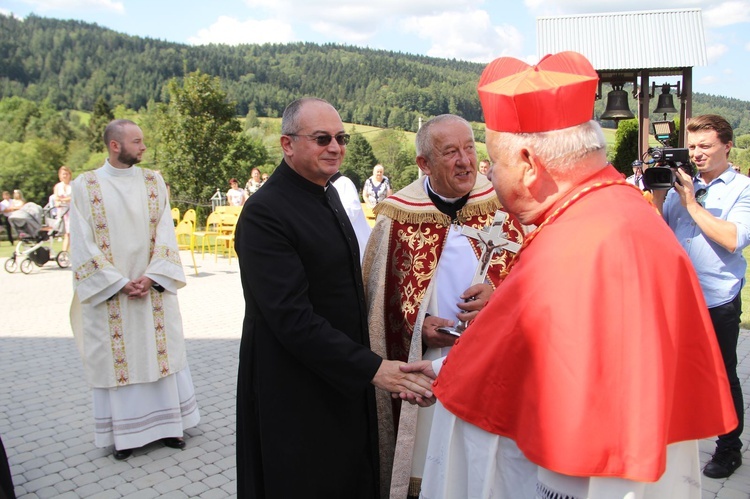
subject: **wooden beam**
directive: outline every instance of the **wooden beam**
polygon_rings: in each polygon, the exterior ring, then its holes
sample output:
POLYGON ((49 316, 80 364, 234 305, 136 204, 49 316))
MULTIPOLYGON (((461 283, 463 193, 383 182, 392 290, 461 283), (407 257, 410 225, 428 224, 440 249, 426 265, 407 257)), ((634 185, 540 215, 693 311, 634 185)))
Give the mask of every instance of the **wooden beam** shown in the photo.
POLYGON ((650 123, 650 80, 650 74, 648 69, 642 69, 640 72, 640 89, 639 110, 638 114, 639 118, 639 133, 638 160, 642 159, 649 147, 650 123))

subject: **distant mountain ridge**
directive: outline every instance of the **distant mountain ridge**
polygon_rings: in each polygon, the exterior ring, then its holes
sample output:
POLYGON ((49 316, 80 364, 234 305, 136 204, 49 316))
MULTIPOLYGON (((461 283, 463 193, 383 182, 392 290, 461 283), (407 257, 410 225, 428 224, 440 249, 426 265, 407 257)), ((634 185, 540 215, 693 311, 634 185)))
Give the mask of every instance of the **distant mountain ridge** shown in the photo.
MULTIPOLYGON (((251 111, 258 116, 278 117, 289 102, 305 94, 327 99, 339 110, 343 121, 416 131, 419 119, 445 113, 456 113, 471 121, 484 121, 475 86, 483 69, 482 64, 342 45, 301 43, 228 46, 224 45, 194 46, 122 34, 94 24, 70 20, 59 20, 31 15, 24 20, 0 14, 0 98, 18 96, 37 101, 46 100, 58 109, 92 110, 98 97, 104 96, 113 107, 121 104, 136 110, 146 106, 149 101, 163 101, 166 97, 164 86, 168 80, 198 70, 220 78, 229 98, 236 102, 237 114, 244 115, 251 111)), ((738 133, 750 133, 750 103, 738 99, 695 93, 693 97, 693 113, 717 112, 728 118, 738 133)), ((599 100, 596 109, 603 110, 604 100, 599 100)))

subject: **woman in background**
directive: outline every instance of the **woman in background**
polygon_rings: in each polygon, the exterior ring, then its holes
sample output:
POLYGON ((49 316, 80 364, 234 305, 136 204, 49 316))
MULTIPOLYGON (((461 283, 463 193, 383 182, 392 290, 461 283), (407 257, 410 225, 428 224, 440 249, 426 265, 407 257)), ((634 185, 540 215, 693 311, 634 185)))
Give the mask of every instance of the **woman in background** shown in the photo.
POLYGON ((53 194, 55 198, 55 207, 58 209, 56 215, 58 220, 62 217, 64 225, 64 233, 62 247, 62 251, 68 251, 70 242, 69 239, 69 209, 71 198, 71 187, 70 183, 72 178, 72 173, 68 166, 61 166, 58 171, 58 175, 60 182, 56 184, 53 190, 53 194))
POLYGON ((251 172, 251 177, 246 184, 245 189, 247 196, 248 197, 256 192, 261 187, 262 183, 261 174, 258 168, 253 168, 251 172))

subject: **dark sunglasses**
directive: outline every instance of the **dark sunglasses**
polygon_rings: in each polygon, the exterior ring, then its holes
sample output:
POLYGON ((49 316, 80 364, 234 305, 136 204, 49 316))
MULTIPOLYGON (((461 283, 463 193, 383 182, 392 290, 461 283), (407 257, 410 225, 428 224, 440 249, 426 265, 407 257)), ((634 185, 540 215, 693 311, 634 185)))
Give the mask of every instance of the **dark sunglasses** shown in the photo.
POLYGON ((334 138, 339 145, 343 146, 348 144, 350 139, 350 134, 338 134, 334 136, 328 134, 318 135, 296 134, 285 134, 291 136, 299 136, 308 138, 310 140, 314 140, 318 146, 323 147, 328 146, 334 138))
POLYGON ((695 193, 695 198, 698 203, 703 207, 705 207, 704 202, 707 196, 708 192, 706 188, 699 188, 695 193))

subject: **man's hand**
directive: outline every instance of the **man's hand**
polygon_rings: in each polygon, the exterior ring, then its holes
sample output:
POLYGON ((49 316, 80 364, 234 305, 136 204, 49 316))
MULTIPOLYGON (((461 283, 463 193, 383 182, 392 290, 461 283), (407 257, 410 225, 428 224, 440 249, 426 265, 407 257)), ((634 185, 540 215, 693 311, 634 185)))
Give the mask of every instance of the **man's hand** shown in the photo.
POLYGON ((674 188, 680 196, 681 204, 687 208, 691 204, 697 203, 695 196, 695 188, 691 176, 686 173, 680 168, 675 170, 675 175, 680 181, 680 183, 676 182, 675 181, 674 188))
POLYGON ((436 331, 438 327, 445 326, 450 327, 455 325, 455 321, 450 320, 434 316, 429 316, 424 319, 422 326, 422 341, 425 346, 432 348, 438 348, 449 347, 453 345, 457 337, 451 334, 444 333, 436 331))
POLYGON ((714 215, 700 204, 695 197, 695 187, 691 177, 679 169, 676 174, 679 178, 682 185, 675 183, 674 187, 680 197, 681 204, 683 205, 698 227, 707 238, 718 244, 728 251, 733 253, 737 248, 737 224, 731 221, 722 219, 714 215))
MULTIPOLYGON (((436 375, 432 367, 432 361, 426 360, 418 361, 408 364, 403 364, 399 367, 402 372, 409 373, 420 373, 432 379, 436 378, 436 375)), ((416 404, 422 407, 427 407, 434 404, 436 400, 434 396, 427 398, 414 397, 413 395, 405 392, 391 394, 393 398, 400 398, 407 401, 412 404, 416 404)))
POLYGON ((153 281, 145 275, 130 282, 123 288, 123 292, 127 294, 129 299, 135 299, 144 298, 149 295, 150 290, 153 285, 153 281))
POLYGON ((458 319, 465 322, 469 322, 474 319, 479 312, 486 304, 492 294, 493 290, 491 285, 484 283, 480 283, 471 286, 465 290, 460 297, 463 301, 456 305, 465 312, 457 314, 458 319))
POLYGON ((409 400, 413 403, 431 405, 425 401, 434 398, 431 390, 432 378, 419 371, 413 372, 405 372, 398 368, 406 364, 399 361, 393 361, 384 359, 379 368, 372 381, 375 386, 386 391, 390 392, 397 397, 402 393, 404 399, 409 400))

